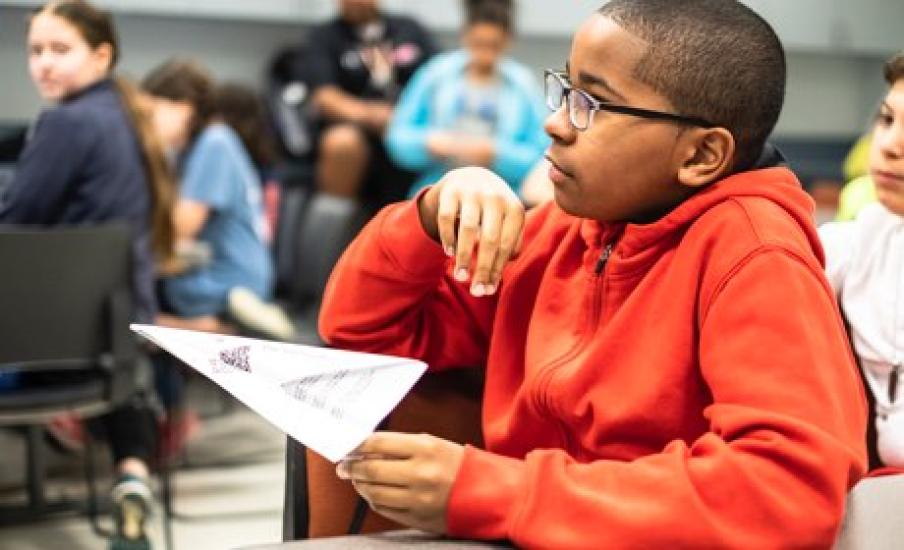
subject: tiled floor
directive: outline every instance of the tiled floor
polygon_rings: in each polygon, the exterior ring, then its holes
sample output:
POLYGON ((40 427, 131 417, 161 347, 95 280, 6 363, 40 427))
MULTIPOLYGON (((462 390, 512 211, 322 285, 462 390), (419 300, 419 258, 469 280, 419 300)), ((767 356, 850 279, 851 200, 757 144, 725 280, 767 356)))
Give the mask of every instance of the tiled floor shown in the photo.
MULTIPOLYGON (((232 409, 206 418, 199 436, 189 443, 185 465, 174 474, 176 517, 172 524, 175 550, 196 550, 236 548, 281 540, 281 521, 284 481, 284 436, 252 412, 236 404, 232 409)), ((86 516, 70 516, 13 527, 0 527, 0 550, 59 550, 105 549, 108 542, 93 533, 86 516)), ((24 444, 20 435, 7 430, 0 430, 0 504, 23 499, 24 444)), ((48 449, 50 494, 81 494, 84 483, 81 474, 81 457, 61 455, 48 449)), ((211 388, 195 389, 193 400, 201 400, 207 416, 227 402, 211 388)), ((152 520, 152 537, 155 550, 165 549, 160 512, 152 520)), ((103 475, 100 486, 108 489, 110 465, 105 453, 97 453, 103 475)))

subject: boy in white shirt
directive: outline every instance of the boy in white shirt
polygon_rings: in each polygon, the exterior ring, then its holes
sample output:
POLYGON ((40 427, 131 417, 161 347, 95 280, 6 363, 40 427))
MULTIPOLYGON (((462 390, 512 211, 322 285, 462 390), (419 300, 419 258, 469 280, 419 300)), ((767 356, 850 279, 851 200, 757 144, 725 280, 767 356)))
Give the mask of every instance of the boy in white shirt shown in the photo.
POLYGON ((904 52, 899 52, 885 64, 884 74, 890 88, 877 113, 870 154, 870 174, 875 185, 878 202, 865 208, 854 221, 825 224, 819 229, 825 250, 827 275, 838 296, 840 305, 850 325, 853 346, 875 403, 875 424, 878 458, 886 466, 904 468, 904 400, 899 387, 904 355, 904 52))

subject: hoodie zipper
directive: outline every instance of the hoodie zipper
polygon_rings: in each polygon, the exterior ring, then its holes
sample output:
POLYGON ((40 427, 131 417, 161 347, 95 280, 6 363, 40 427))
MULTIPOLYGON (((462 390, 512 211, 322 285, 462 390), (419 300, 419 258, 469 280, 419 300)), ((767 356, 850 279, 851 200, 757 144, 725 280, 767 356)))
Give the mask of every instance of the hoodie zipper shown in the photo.
POLYGON ((597 261, 595 266, 594 273, 598 278, 604 269, 606 264, 611 256, 613 245, 610 243, 605 246, 602 251, 600 256, 597 261))
MULTIPOLYGON (((583 334, 573 348, 557 360, 549 364, 543 373, 537 400, 540 410, 544 411, 551 416, 553 408, 550 401, 549 388, 555 371, 579 353, 590 340, 595 331, 594 329, 598 323, 602 308, 600 303, 603 285, 603 274, 613 249, 613 243, 604 246, 593 270, 593 284, 591 304, 591 316, 583 334)), ((572 455, 575 448, 569 431, 564 422, 556 419, 566 452, 572 455)))
POLYGON ((893 406, 896 400, 898 383, 901 366, 900 364, 896 364, 892 366, 889 378, 889 382, 888 395, 891 406, 892 404, 893 406))

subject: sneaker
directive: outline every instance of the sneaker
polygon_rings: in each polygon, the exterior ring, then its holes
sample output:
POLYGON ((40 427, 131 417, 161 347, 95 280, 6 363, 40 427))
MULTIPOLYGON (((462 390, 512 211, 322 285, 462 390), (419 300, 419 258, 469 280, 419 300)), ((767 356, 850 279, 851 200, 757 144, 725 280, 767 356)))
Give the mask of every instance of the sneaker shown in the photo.
POLYGON ((276 339, 284 341, 293 341, 295 337, 295 327, 283 310, 275 304, 265 302, 247 288, 237 287, 231 290, 228 297, 229 312, 236 320, 249 328, 276 339))
POLYGON ((151 511, 153 499, 151 492, 145 480, 132 475, 124 475, 118 480, 111 493, 114 509, 115 532, 110 540, 110 550, 151 550, 151 545, 146 530, 146 523, 151 511))
POLYGON ((88 437, 85 426, 81 418, 76 413, 69 412, 58 415, 52 418, 45 427, 48 434, 54 445, 63 450, 69 452, 80 452, 84 451, 87 437, 88 437))

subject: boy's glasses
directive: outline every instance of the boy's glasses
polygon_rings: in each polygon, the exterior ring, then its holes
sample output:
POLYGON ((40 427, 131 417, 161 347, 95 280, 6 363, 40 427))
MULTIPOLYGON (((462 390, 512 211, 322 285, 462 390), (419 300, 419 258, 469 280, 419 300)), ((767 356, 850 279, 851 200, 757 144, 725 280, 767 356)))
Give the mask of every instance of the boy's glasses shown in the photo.
POLYGON ((600 101, 591 96, 585 91, 572 87, 565 73, 548 69, 545 72, 545 100, 548 108, 554 112, 562 108, 563 102, 567 103, 570 122, 576 130, 583 131, 588 129, 597 111, 605 111, 649 119, 664 120, 708 128, 717 126, 700 118, 640 108, 612 104, 600 101))

